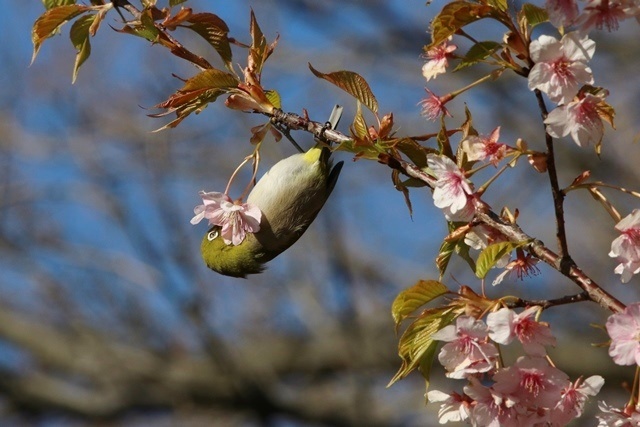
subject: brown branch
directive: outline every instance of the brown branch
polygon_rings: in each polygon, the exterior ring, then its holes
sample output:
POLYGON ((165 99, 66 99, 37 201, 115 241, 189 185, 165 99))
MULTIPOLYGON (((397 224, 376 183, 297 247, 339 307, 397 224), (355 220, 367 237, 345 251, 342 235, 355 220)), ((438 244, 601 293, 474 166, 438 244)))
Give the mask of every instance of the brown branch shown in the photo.
MULTIPOLYGON (((531 242, 525 247, 528 251, 567 277, 579 286, 588 296, 590 300, 613 312, 620 312, 624 310, 625 305, 607 292, 578 267, 568 255, 557 254, 544 245, 541 241, 528 235, 516 224, 509 223, 504 221, 484 203, 477 203, 476 209, 475 220, 483 223, 499 231, 511 242, 531 242)), ((281 110, 275 110, 271 119, 295 130, 302 130, 313 133, 317 138, 321 138, 328 142, 340 144, 352 139, 336 130, 327 129, 323 123, 313 121, 293 113, 286 113, 281 110)), ((379 158, 379 162, 399 171, 405 175, 419 180, 434 188, 435 179, 413 164, 387 154, 381 154, 379 158)), ((562 204, 563 194, 558 186, 553 159, 549 166, 553 189, 554 187, 554 201, 558 223, 558 237, 561 249, 567 251, 562 204)))
MULTIPOLYGON (((154 42, 169 49, 174 55, 190 62, 201 70, 212 69, 212 65, 203 57, 192 52, 186 48, 176 39, 168 31, 162 24, 154 21, 153 24, 158 31, 158 37, 154 42)), ((126 21, 119 8, 123 8, 133 15, 135 20, 140 20, 142 12, 133 5, 127 0, 112 0, 115 9, 123 20, 126 26, 133 21, 126 21)), ((158 10, 154 8, 153 10, 158 10)))
POLYGON ((271 116, 271 120, 292 130, 302 130, 313 134, 316 138, 328 143, 341 144, 352 140, 353 139, 333 129, 327 128, 326 123, 317 122, 293 113, 285 112, 279 109, 275 109, 271 116))
POLYGON ((509 308, 529 307, 534 306, 539 306, 545 309, 554 306, 586 301, 591 301, 590 295, 586 292, 582 292, 574 295, 569 295, 559 298, 547 300, 527 300, 518 298, 513 301, 507 302, 506 305, 509 308))
POLYGON ((526 248, 531 253, 567 277, 575 283, 588 294, 590 299, 601 306, 615 313, 624 311, 625 305, 608 293, 580 269, 571 258, 567 257, 563 258, 549 249, 539 240, 535 239, 523 232, 517 224, 506 223, 496 214, 483 206, 481 211, 476 210, 475 219, 480 221, 499 231, 512 242, 530 241, 526 248))
MULTIPOLYGON (((483 223, 499 231, 512 242, 530 241, 526 248, 531 253, 570 279, 586 292, 590 300, 613 312, 620 312, 624 310, 625 305, 608 293, 580 269, 569 256, 562 257, 548 248, 539 240, 535 239, 523 232, 517 224, 508 223, 504 221, 494 212, 490 210, 486 204, 478 203, 476 209, 475 220, 483 223)), ((386 164, 408 176, 421 180, 433 188, 434 179, 415 166, 404 161, 386 156, 381 156, 381 163, 386 164)))
MULTIPOLYGON (((568 247, 565 228, 564 210, 563 203, 565 194, 560 188, 558 181, 557 172, 555 161, 553 138, 545 131, 545 141, 547 149, 547 167, 551 188, 554 205, 554 210, 556 218, 556 234, 559 250, 559 254, 562 259, 560 267, 563 274, 567 275, 570 267, 573 263, 568 253, 568 247)), ((536 88, 535 93, 543 120, 547 117, 548 113, 541 91, 536 88)))

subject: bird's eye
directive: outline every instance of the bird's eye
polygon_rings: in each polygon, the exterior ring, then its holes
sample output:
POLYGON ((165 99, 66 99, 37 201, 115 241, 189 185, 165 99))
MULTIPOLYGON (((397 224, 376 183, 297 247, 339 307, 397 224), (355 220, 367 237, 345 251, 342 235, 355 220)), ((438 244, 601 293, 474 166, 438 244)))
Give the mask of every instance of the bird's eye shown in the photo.
POLYGON ((210 241, 212 241, 218 237, 219 233, 217 230, 212 230, 214 231, 210 231, 207 235, 207 239, 210 241))

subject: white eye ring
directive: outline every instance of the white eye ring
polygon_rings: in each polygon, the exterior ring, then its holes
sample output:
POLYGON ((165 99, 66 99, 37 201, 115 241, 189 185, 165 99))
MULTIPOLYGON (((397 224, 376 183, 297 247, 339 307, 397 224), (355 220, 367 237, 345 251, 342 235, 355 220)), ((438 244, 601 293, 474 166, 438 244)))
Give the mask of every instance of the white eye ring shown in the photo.
POLYGON ((219 232, 215 230, 208 232, 207 237, 208 241, 212 241, 218 237, 219 236, 219 232))

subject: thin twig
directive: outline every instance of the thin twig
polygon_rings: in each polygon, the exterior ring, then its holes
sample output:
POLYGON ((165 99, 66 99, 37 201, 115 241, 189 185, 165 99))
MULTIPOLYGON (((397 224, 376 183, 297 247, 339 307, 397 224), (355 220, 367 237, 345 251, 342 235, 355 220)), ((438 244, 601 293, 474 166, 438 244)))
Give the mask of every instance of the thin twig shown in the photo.
MULTIPOLYGON (((564 214, 564 208, 563 204, 565 194, 560 188, 558 181, 557 172, 555 162, 553 139, 545 130, 545 141, 547 149, 547 167, 552 193, 554 204, 554 209, 556 220, 556 235, 558 243, 560 258, 567 258, 565 265, 561 265, 563 275, 568 272, 567 268, 572 262, 569 257, 567 240, 566 236, 564 214)), ((535 93, 543 120, 547 118, 548 113, 541 91, 536 88, 535 93)))
POLYGON ((548 300, 527 300, 519 298, 505 303, 508 308, 517 308, 524 307, 539 306, 545 309, 555 306, 592 300, 587 292, 581 292, 581 293, 548 300))

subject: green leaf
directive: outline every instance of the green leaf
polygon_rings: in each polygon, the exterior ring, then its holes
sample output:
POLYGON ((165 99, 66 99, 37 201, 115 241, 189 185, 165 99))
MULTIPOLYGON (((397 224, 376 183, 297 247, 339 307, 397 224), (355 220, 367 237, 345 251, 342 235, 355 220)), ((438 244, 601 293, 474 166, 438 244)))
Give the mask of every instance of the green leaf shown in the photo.
POLYGON ((487 246, 479 255, 476 264, 476 276, 481 279, 485 277, 488 272, 502 257, 516 249, 526 245, 527 241, 514 243, 512 242, 500 242, 487 246))
POLYGON ((85 15, 75 21, 70 30, 70 38, 72 43, 76 49, 77 52, 75 60, 72 78, 72 83, 74 83, 77 77, 79 69, 89 56, 91 52, 90 37, 90 30, 96 18, 96 15, 85 15))
POLYGON ((44 40, 54 35, 61 26, 70 20, 83 13, 89 10, 88 6, 73 4, 54 7, 49 9, 38 18, 35 22, 32 29, 32 41, 34 48, 32 59, 32 64, 35 59, 44 40))
POLYGON ((412 313, 423 305, 428 303, 438 297, 445 294, 450 291, 445 285, 438 281, 434 280, 419 280, 416 284, 400 293, 395 299, 392 305, 392 314, 396 327, 412 313))
POLYGON ((281 98, 278 92, 274 90, 267 90, 266 92, 265 90, 265 95, 269 102, 275 107, 279 109, 281 109, 281 98))
POLYGON ((335 85, 354 97, 377 115, 378 109, 378 103, 369 86, 365 79, 357 73, 349 71, 338 71, 325 74, 317 70, 309 63, 309 68, 316 77, 324 79, 335 85))
POLYGON ((532 28, 549 20, 548 13, 545 9, 535 5, 529 3, 525 3, 522 7, 521 12, 522 16, 524 16, 529 26, 532 28))
POLYGON ((160 33, 159 29, 155 26, 155 22, 152 16, 152 12, 149 8, 141 13, 140 17, 139 24, 133 25, 125 25, 122 29, 117 31, 128 34, 134 35, 145 39, 151 42, 156 42, 160 33))
POLYGON ((465 261, 466 261, 472 271, 476 271, 476 264, 474 260, 470 254, 470 247, 463 241, 465 240, 460 240, 456 246, 455 251, 458 256, 465 261))
POLYGON ((69 5, 75 4, 76 0, 42 0, 42 2, 44 6, 47 10, 51 9, 55 7, 69 5))
POLYGON ((470 66, 479 62, 485 59, 494 53, 502 47, 502 44, 492 41, 483 41, 475 44, 471 47, 467 53, 453 71, 457 71, 463 68, 470 66))
POLYGON ((229 31, 227 24, 220 18, 216 15, 211 13, 196 13, 189 17, 188 21, 192 25, 185 26, 201 36, 213 47, 223 60, 227 69, 231 70, 232 66, 232 53, 229 41, 227 36, 229 31))
POLYGON ((453 35, 460 29, 469 24, 483 18, 493 15, 495 9, 488 5, 466 2, 468 1, 454 1, 445 5, 441 11, 433 20, 431 26, 431 43, 427 48, 431 48, 439 45, 453 35))
POLYGON ((463 314, 464 309, 457 307, 440 307, 426 310, 421 314, 419 318, 410 325, 400 338, 398 348, 398 353, 402 360, 402 363, 400 368, 387 386, 390 386, 399 380, 404 378, 415 369, 419 367, 426 380, 429 381, 430 367, 438 342, 431 339, 432 335, 451 323, 460 315, 463 314))
POLYGON ((432 341, 427 347, 424 352, 421 358, 419 364, 417 368, 425 380, 425 397, 430 385, 430 375, 435 357, 438 345, 438 341, 432 341))
POLYGON ((444 240, 440 246, 438 255, 436 258, 436 264, 439 271, 439 277, 442 278, 448 266, 450 260, 454 252, 457 242, 455 241, 450 241, 444 240))
POLYGON ((410 216, 412 217, 413 212, 411 199, 410 198, 409 189, 405 186, 403 182, 400 178, 400 172, 397 170, 392 170, 392 181, 394 188, 403 194, 404 200, 407 207, 409 211, 410 216))
POLYGON ((369 137, 367 125, 364 117, 362 113, 361 104, 358 100, 357 104, 357 108, 353 123, 352 124, 351 129, 354 135, 359 140, 367 140, 369 137))
POLYGON ((460 227, 466 225, 465 223, 453 222, 448 222, 448 230, 450 235, 449 239, 443 241, 440 247, 438 255, 436 259, 436 264, 439 270, 440 278, 443 277, 453 254, 456 253, 461 258, 467 262, 472 270, 475 271, 475 263, 469 254, 469 246, 463 241, 464 234, 461 233, 459 239, 451 239, 451 233, 460 227))
POLYGON ((426 186, 427 185, 424 181, 414 178, 409 178, 402 181, 402 185, 408 188, 421 188, 426 186))
POLYGON ((438 152, 447 157, 453 159, 453 153, 449 137, 445 119, 444 114, 440 119, 440 128, 438 133, 436 139, 438 146, 438 152))
POLYGON ((409 138, 401 138, 395 143, 394 147, 409 158, 409 160, 418 167, 421 168, 425 167, 427 164, 427 154, 435 152, 435 150, 424 147, 417 142, 413 139, 409 138))
POLYGON ((187 1, 188 0, 169 0, 169 6, 172 7, 178 5, 187 1))
POLYGON ((465 120, 460 127, 463 133, 462 138, 463 140, 470 136, 475 135, 479 134, 473 126, 473 120, 471 112, 465 103, 465 120))
POLYGON ((488 4, 499 10, 503 12, 507 11, 507 0, 488 0, 488 4))

